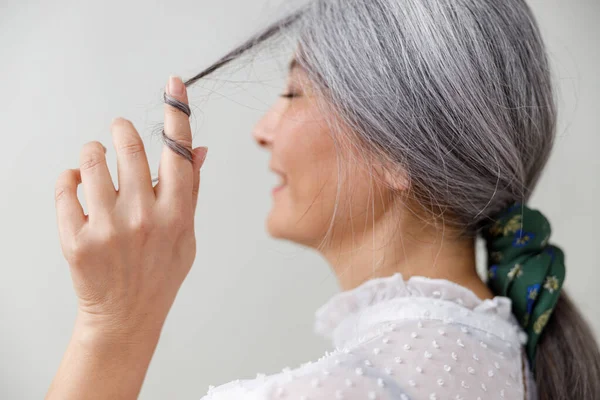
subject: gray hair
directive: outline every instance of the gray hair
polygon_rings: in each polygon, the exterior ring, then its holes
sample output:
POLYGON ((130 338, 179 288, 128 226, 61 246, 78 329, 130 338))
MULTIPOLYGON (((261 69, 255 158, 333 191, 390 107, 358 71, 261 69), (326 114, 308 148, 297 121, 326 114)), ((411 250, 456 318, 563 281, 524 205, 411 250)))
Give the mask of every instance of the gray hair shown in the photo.
MULTIPOLYGON (((350 142, 365 153, 377 155, 405 171, 410 181, 410 191, 417 203, 444 219, 444 224, 460 227, 466 234, 474 234, 493 219, 495 214, 514 201, 526 203, 536 185, 553 145, 556 126, 556 112, 549 65, 540 32, 530 9, 523 0, 314 0, 256 34, 206 69, 184 83, 188 86, 267 40, 295 28, 299 34, 297 61, 307 73, 319 96, 346 128, 339 132, 352 138, 350 142)), ((563 292, 540 341, 535 363, 539 399, 600 399, 600 353, 588 325, 563 292)), ((167 146, 176 148, 179 144, 168 141, 167 146)))
POLYGON ((464 227, 472 233, 510 202, 527 201, 549 156, 554 138, 556 115, 548 63, 540 34, 529 9, 524 1, 439 0, 433 1, 412 0, 396 1, 330 0, 311 2, 301 23, 299 43, 300 51, 299 61, 351 131, 366 148, 384 154, 407 172, 415 198, 440 214, 452 216, 444 223, 464 227))

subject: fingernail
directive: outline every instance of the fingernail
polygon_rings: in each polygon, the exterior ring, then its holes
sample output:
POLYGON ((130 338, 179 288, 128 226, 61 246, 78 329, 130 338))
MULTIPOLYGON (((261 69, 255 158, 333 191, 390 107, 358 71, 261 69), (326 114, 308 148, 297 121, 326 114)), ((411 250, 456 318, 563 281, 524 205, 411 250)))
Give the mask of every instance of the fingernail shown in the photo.
POLYGON ((169 79, 169 94, 175 96, 181 96, 184 94, 185 88, 183 83, 179 77, 175 76, 170 76, 169 79))
POLYGON ((101 144, 104 150, 104 154, 105 153, 107 152, 107 148, 103 145, 101 144))

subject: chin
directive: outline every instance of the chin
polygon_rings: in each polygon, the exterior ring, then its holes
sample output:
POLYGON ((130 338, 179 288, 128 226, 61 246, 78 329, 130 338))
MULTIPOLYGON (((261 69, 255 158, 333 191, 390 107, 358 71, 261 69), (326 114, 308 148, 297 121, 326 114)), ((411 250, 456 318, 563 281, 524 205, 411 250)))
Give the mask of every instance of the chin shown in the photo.
POLYGON ((284 238, 286 237, 285 233, 286 229, 285 228, 285 220, 282 216, 277 214, 273 208, 267 218, 265 223, 265 227, 268 233, 271 237, 278 238, 284 238))

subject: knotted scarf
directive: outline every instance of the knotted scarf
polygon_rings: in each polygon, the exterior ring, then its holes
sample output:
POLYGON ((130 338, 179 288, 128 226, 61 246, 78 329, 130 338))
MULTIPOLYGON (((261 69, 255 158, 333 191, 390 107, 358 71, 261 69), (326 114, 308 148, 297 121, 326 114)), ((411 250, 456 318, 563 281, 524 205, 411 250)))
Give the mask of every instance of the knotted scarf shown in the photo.
POLYGON ((488 285, 495 294, 506 296, 512 300, 512 311, 528 336, 525 348, 530 364, 533 369, 537 343, 557 303, 565 277, 564 253, 560 248, 548 243, 551 232, 550 224, 543 214, 520 203, 514 203, 498 214, 493 222, 482 229, 482 235, 485 240, 488 254, 488 285))

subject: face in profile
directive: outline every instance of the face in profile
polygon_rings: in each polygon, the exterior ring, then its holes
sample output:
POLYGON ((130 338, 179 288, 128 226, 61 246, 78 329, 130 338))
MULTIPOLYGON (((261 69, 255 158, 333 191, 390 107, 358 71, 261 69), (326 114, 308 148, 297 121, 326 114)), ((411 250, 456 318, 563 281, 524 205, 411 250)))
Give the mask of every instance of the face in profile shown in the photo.
POLYGON ((373 164, 365 162, 363 153, 345 139, 338 136, 336 141, 327 120, 335 119, 335 115, 328 113, 317 103, 316 94, 305 70, 293 62, 283 96, 276 101, 255 126, 253 136, 259 145, 271 152, 269 167, 280 177, 280 184, 272 194, 273 205, 267 218, 266 227, 270 235, 314 247, 318 246, 329 228, 334 213, 338 184, 341 185, 333 226, 332 239, 339 239, 344 235, 357 235, 364 231, 366 226, 373 223, 373 216, 378 219, 387 201, 386 190, 371 177, 373 164))

